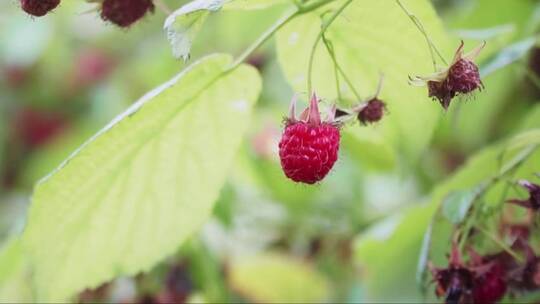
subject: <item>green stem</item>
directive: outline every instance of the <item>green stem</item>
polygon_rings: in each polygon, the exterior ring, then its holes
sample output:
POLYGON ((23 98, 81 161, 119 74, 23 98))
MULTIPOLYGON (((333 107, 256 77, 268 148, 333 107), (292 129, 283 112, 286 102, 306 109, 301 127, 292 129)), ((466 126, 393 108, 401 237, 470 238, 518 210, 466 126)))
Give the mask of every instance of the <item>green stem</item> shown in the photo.
POLYGON ((242 64, 252 53, 260 47, 267 41, 280 29, 286 24, 296 17, 310 12, 322 6, 332 2, 333 0, 320 0, 307 5, 299 6, 296 5, 289 10, 269 28, 254 42, 240 55, 236 59, 227 70, 226 72, 232 71, 242 64))
POLYGON ((481 232, 488 237, 502 249, 514 257, 518 262, 523 263, 524 261, 523 257, 520 256, 516 253, 508 246, 502 241, 498 238, 482 227, 477 225, 473 226, 481 232))
MULTIPOLYGON (((318 44, 329 27, 335 20, 353 0, 348 0, 332 14, 328 20, 322 24, 321 30, 314 43, 311 50, 308 67, 308 78, 307 82, 308 90, 308 94, 311 95, 312 93, 312 74, 314 59, 314 57, 318 44)), ((330 3, 327 0, 326 3, 330 3)), ((326 2, 324 1, 318 1, 321 2, 326 2)), ((312 3, 315 4, 317 3, 312 3)))
POLYGON ((298 8, 295 6, 289 10, 269 28, 253 43, 234 61, 229 70, 233 70, 241 64, 257 49, 261 46, 267 41, 281 28, 286 24, 297 16, 301 14, 298 8))
POLYGON ((449 65, 446 61, 427 33, 423 25, 419 19, 404 6, 400 0, 395 0, 400 7, 412 21, 425 38, 429 49, 435 71, 437 71, 437 68, 435 54, 436 53, 445 65, 449 65))
POLYGON ((361 100, 362 99, 359 93, 355 88, 352 82, 341 67, 336 58, 333 46, 331 43, 331 41, 327 40, 325 36, 323 34, 323 43, 324 43, 331 58, 332 59, 335 70, 342 76, 346 83, 353 93, 357 99, 357 100, 361 100))
MULTIPOLYGON (((341 89, 339 78, 340 70, 339 65, 336 59, 333 45, 331 41, 327 40, 325 36, 323 34, 322 38, 323 42, 324 43, 329 54, 332 60, 334 69, 334 74, 336 82, 336 87, 338 99, 338 101, 342 100, 341 89)), ((347 79, 346 82, 348 83, 347 79)))

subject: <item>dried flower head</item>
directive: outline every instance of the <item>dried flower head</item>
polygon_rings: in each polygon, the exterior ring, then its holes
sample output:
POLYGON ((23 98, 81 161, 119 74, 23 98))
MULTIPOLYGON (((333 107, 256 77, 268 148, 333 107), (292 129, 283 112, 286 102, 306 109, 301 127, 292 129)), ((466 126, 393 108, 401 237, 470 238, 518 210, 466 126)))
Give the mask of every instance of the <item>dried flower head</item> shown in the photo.
POLYGON ((464 43, 462 42, 456 52, 451 64, 443 70, 428 76, 417 76, 409 80, 412 85, 422 86, 427 85, 428 89, 428 96, 439 101, 445 110, 449 107, 451 100, 455 97, 462 94, 469 94, 478 89, 481 90, 483 87, 480 77, 478 67, 473 61, 485 46, 485 42, 473 50, 469 53, 465 54, 463 52, 464 43))
POLYGON ((526 199, 514 199, 508 200, 508 203, 516 204, 517 205, 536 211, 540 210, 540 185, 532 183, 526 180, 522 180, 517 183, 524 188, 529 192, 529 197, 526 199))

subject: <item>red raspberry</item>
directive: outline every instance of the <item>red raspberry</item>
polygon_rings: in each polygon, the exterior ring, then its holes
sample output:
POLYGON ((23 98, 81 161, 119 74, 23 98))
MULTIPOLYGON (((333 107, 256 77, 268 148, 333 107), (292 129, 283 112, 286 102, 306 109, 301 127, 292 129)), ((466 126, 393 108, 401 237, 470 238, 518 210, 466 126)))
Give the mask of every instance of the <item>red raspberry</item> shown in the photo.
POLYGON ((287 121, 286 126, 279 145, 279 153, 281 161, 281 165, 286 176, 296 182, 300 182, 308 184, 313 184, 323 179, 332 168, 336 161, 338 156, 340 137, 340 130, 333 122, 334 113, 330 113, 328 121, 321 122, 317 98, 314 94, 309 106, 300 117, 300 120, 296 120, 294 116, 295 102, 294 98, 291 105, 291 115, 287 121))
POLYGON ((52 10, 58 6, 61 0, 20 0, 21 8, 27 13, 33 16, 40 17, 45 15, 52 10))
POLYGON ((143 17, 148 11, 153 12, 154 10, 154 6, 151 0, 104 0, 102 5, 101 12, 101 16, 104 20, 109 21, 121 27, 128 27, 143 17))

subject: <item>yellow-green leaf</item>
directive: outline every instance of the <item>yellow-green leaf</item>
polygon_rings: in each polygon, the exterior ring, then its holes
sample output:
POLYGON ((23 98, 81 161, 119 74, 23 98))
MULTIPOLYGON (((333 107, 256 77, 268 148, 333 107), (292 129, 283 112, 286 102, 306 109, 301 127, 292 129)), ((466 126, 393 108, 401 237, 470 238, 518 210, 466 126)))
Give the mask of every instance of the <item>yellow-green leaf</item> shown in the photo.
POLYGON ((232 288, 250 300, 259 303, 307 303, 324 302, 329 295, 328 290, 328 285, 324 277, 315 271, 310 264, 296 260, 294 258, 276 254, 263 254, 259 255, 239 258, 233 262, 230 268, 229 278, 232 288))
POLYGON ((23 240, 34 266, 39 301, 60 301, 87 287, 94 287, 117 276, 133 274, 150 269, 154 264, 169 255, 207 219, 226 177, 227 171, 247 127, 253 105, 260 91, 260 79, 254 68, 243 65, 229 72, 232 58, 226 55, 214 55, 201 60, 173 79, 145 96, 88 141, 65 161, 60 167, 36 186, 29 217, 23 240))

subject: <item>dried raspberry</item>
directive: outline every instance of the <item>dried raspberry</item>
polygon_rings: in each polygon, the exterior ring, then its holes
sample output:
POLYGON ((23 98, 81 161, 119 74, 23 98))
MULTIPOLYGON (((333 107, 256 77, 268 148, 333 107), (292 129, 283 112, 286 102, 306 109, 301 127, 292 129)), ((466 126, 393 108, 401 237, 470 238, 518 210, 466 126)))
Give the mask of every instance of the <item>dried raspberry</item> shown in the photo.
POLYGON ((532 183, 525 180, 523 180, 518 183, 529 192, 529 198, 525 200, 513 199, 509 200, 508 202, 536 211, 540 210, 540 185, 532 183))
POLYGON ((27 13, 33 16, 40 17, 45 15, 49 12, 55 8, 60 4, 60 0, 20 0, 21 8, 27 13))
POLYGON ((361 102, 356 106, 351 109, 336 109, 335 116, 337 120, 341 122, 345 122, 351 119, 356 119, 364 125, 377 122, 381 120, 384 115, 386 108, 386 104, 378 97, 382 89, 384 77, 381 75, 377 89, 375 94, 361 102))
POLYGON ((153 12, 154 10, 154 6, 151 0, 104 0, 102 5, 101 12, 101 16, 104 20, 109 21, 121 27, 128 27, 143 17, 148 11, 153 12))
POLYGON ((483 274, 479 275, 474 281, 473 296, 474 303, 483 303, 488 304, 495 303, 499 300, 505 295, 507 288, 507 284, 504 278, 505 276, 505 270, 502 264, 498 263, 495 260, 490 268, 490 269, 483 274))
POLYGON ((454 244, 450 255, 448 267, 443 269, 437 268, 430 266, 433 278, 437 285, 435 290, 437 297, 445 297, 445 303, 467 303, 471 302, 472 296, 472 292, 474 281, 474 273, 463 265, 456 245, 454 244))
POLYGON ((477 65, 473 62, 467 59, 461 58, 451 66, 448 76, 448 85, 454 92, 463 94, 467 94, 473 92, 473 91, 482 87, 482 83, 480 79, 479 71, 477 65))
POLYGON ((365 125, 365 124, 377 122, 382 119, 385 109, 385 104, 381 99, 375 98, 369 101, 368 101, 366 105, 358 112, 358 118, 361 123, 365 125))
POLYGON ((296 182, 300 182, 308 184, 313 184, 323 179, 332 168, 337 159, 338 155, 340 138, 340 132, 338 127, 333 122, 334 113, 331 113, 328 122, 321 122, 317 97, 313 95, 309 107, 301 116, 301 120, 296 120, 294 112, 295 106, 295 99, 293 99, 291 106, 291 115, 287 121, 286 126, 279 145, 279 153, 281 161, 281 165, 286 176, 296 182))
POLYGON ((428 85, 428 96, 438 100, 445 110, 449 107, 451 100, 456 96, 460 94, 469 94, 478 89, 482 89, 483 85, 481 81, 479 71, 477 65, 472 61, 478 54, 485 45, 485 43, 480 46, 468 54, 464 55, 463 50, 464 43, 462 41, 460 46, 457 50, 451 65, 446 69, 433 75, 425 77, 418 77, 411 79, 411 83, 415 85, 428 85))

